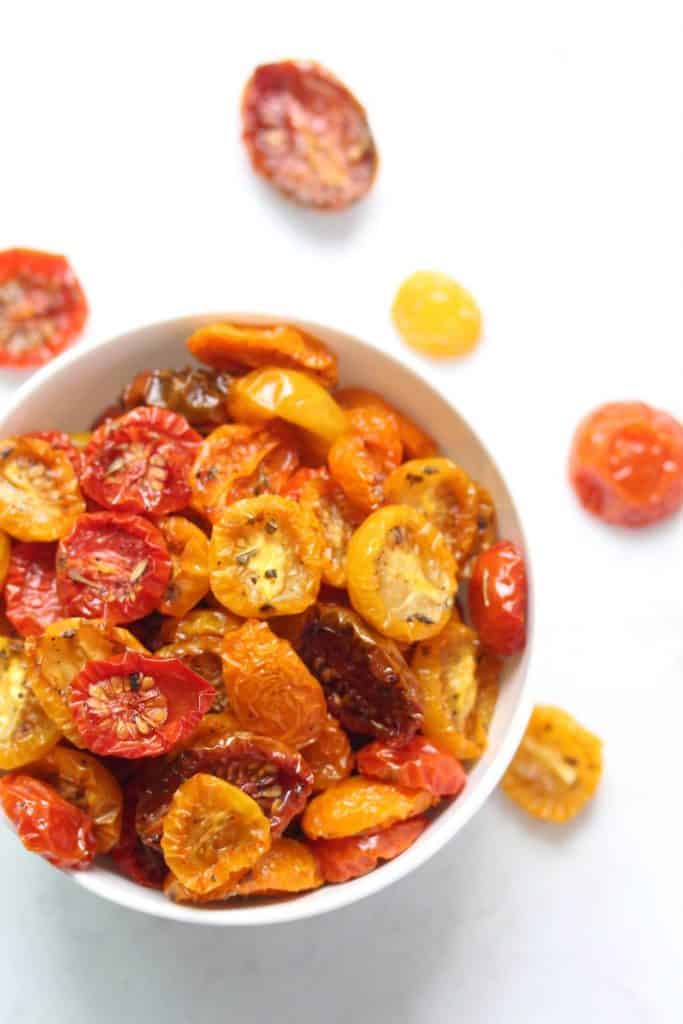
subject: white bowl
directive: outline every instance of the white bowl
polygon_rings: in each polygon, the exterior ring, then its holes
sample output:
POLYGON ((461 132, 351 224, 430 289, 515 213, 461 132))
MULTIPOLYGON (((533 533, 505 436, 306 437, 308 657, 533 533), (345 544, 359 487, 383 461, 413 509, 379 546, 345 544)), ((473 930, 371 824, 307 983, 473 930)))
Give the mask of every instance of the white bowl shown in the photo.
MULTIPOLYGON (((531 708, 527 676, 533 628, 533 591, 530 587, 527 650, 520 656, 506 661, 502 689, 491 727, 488 750, 470 773, 466 787, 458 798, 444 809, 408 851, 362 878, 291 898, 225 909, 197 908, 172 903, 159 892, 138 886, 105 865, 70 875, 78 885, 125 907, 178 921, 218 926, 270 924, 297 920, 343 907, 386 887, 420 866, 461 830, 497 785, 520 741, 531 708)), ((41 370, 19 389, 0 417, 0 437, 43 429, 84 430, 138 371, 156 367, 181 367, 191 362, 184 341, 199 325, 222 320, 255 323, 281 322, 283 318, 233 312, 189 317, 149 325, 89 347, 75 347, 41 370)), ((358 339, 325 326, 285 318, 325 341, 339 355, 342 383, 375 389, 433 434, 443 453, 455 460, 492 493, 497 508, 501 535, 518 543, 524 549, 529 574, 529 553, 517 508, 506 483, 486 448, 465 421, 429 384, 399 362, 358 339)))

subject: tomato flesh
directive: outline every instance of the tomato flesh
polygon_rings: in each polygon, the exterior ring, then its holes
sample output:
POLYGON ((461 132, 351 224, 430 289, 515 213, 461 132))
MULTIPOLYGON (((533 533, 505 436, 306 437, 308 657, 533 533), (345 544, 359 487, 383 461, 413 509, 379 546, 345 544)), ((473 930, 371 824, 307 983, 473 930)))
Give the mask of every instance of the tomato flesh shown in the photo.
POLYGON ((39 635, 52 623, 63 617, 61 602, 58 595, 55 565, 56 544, 16 543, 12 549, 5 588, 6 614, 13 626, 21 636, 39 635))
POLYGON ((480 555, 475 562, 469 588, 469 606, 471 618, 483 644, 495 653, 502 655, 512 655, 524 649, 526 637, 527 582, 523 557, 517 547, 509 541, 501 541, 480 555))
POLYGON ((91 818, 78 808, 64 800, 51 786, 28 775, 12 774, 0 779, 0 803, 27 850, 38 853, 58 868, 71 869, 88 868, 96 853, 96 842, 91 818))

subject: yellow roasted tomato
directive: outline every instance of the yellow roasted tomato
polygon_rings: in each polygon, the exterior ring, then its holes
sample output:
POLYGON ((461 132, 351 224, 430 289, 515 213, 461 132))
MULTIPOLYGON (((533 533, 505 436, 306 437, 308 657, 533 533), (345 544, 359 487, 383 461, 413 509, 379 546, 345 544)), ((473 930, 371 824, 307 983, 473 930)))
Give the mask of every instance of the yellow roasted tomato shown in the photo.
POLYGON ((446 357, 463 355, 475 346, 481 335, 481 314, 471 294, 448 275, 431 271, 418 271, 405 280, 397 292, 392 309, 393 320, 403 340, 410 346, 431 356, 446 357))
POLYGON ((172 563, 171 576, 159 608, 160 613, 170 616, 182 617, 200 601, 209 590, 208 566, 209 550, 209 542, 204 533, 193 523, 181 516, 169 516, 158 520, 158 525, 165 539, 172 563))
POLYGON ((60 737, 59 729, 43 710, 28 681, 28 667, 23 640, 2 636, 0 640, 0 770, 10 770, 19 768, 42 756, 55 746, 60 737))
POLYGON ((11 548, 11 542, 9 536, 4 532, 0 530, 0 590, 4 584, 9 568, 11 548))
POLYGON ((40 439, 28 437, 19 437, 0 441, 0 527, 17 540, 46 542, 58 540, 69 533, 77 517, 86 510, 73 467, 66 454, 40 439))

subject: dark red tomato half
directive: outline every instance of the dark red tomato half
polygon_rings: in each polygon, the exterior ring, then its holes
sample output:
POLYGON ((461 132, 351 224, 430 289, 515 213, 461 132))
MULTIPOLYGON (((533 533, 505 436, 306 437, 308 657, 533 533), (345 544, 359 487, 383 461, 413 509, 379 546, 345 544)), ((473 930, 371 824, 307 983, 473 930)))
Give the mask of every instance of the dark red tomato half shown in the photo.
POLYGON ((84 292, 69 263, 64 256, 25 249, 12 249, 0 252, 0 365, 22 367, 41 365, 63 350, 82 330, 88 311, 84 292))
POLYGON ((5 587, 6 616, 21 636, 39 635, 52 623, 63 617, 62 605, 58 595, 55 564, 57 544, 13 542, 5 587))
POLYGON ((58 868, 79 869, 89 867, 95 855, 96 845, 92 819, 80 809, 67 801, 51 786, 31 776, 11 773, 0 780, 0 803, 6 815, 15 828, 26 849, 39 854, 58 868))
POLYGON ((156 850, 142 843, 135 827, 136 813, 139 795, 139 786, 134 778, 124 788, 124 804, 120 842, 111 850, 111 856, 122 873, 141 886, 157 889, 161 889, 168 870, 161 854, 156 850))
POLYGON ((309 841, 308 845, 315 854, 326 882, 338 883, 362 876, 373 870, 380 861, 391 860, 406 850, 419 836, 427 826, 429 820, 422 815, 405 821, 399 822, 379 832, 361 836, 352 836, 338 839, 309 841))
POLYGON ((508 541, 500 541, 478 556, 473 569, 469 587, 469 608, 472 622, 484 645, 497 654, 505 656, 517 653, 525 647, 526 634, 527 579, 523 557, 517 546, 508 541))

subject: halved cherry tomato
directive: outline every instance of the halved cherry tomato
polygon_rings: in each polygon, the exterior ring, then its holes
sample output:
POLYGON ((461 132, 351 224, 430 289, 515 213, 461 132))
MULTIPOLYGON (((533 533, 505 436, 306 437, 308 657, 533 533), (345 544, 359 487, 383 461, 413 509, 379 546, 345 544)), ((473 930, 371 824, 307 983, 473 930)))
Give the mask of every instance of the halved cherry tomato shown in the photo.
POLYGON ((83 869, 89 867, 96 853, 96 842, 91 818, 78 808, 64 799, 55 789, 40 780, 27 775, 13 773, 0 779, 0 805, 15 828, 25 848, 31 852, 38 853, 55 866, 64 869, 83 869))
POLYGON ((353 607, 378 631, 397 640, 412 642, 437 634, 444 626, 452 611, 457 583, 455 564, 444 536, 418 511, 408 506, 392 505, 371 514, 356 531, 349 542, 347 564, 348 591, 353 607))
POLYGON ((85 322, 88 310, 84 292, 70 265, 64 256, 26 249, 13 249, 0 252, 0 364, 21 367, 41 365, 51 359, 79 335, 85 322))
POLYGON ((214 702, 208 714, 219 714, 229 710, 229 701, 224 684, 221 651, 222 639, 205 637, 203 638, 172 643, 157 649, 155 653, 158 658, 177 658, 195 673, 210 683, 215 692, 214 702))
POLYGON ((472 621, 483 643, 494 652, 501 655, 512 655, 524 649, 526 638, 527 581, 523 557, 517 546, 508 541, 501 541, 479 556, 473 568, 469 588, 469 608, 472 621))
POLYGON ((208 683, 177 659, 163 659, 128 651, 122 655, 99 661, 90 661, 71 683, 69 701, 76 725, 88 748, 95 753, 127 758, 150 757, 165 753, 191 734, 214 700, 214 690, 208 683))
POLYGON ((316 474, 302 484, 298 500, 302 506, 309 509, 316 517, 321 526, 323 538, 322 563, 323 581, 333 587, 342 588, 346 586, 346 567, 348 544, 355 529, 362 522, 363 514, 350 503, 341 487, 331 479, 326 467, 311 472, 316 474))
POLYGON ((438 749, 425 736, 415 736, 405 744, 397 747, 377 740, 357 752, 357 766, 360 773, 367 776, 394 783, 409 789, 426 790, 436 796, 456 796, 466 783, 466 774, 456 758, 438 749))
POLYGON ((0 591, 4 585, 10 565, 11 547, 11 541, 9 535, 0 529, 0 591))
POLYGON ((308 837, 314 839, 334 839, 376 831, 421 814, 432 805, 434 799, 429 792, 408 790, 395 785, 370 779, 357 775, 342 780, 313 798, 307 806, 302 819, 303 830, 308 837))
POLYGON ((105 618, 112 623, 129 622, 144 616, 159 607, 171 575, 171 561, 163 535, 157 527, 141 517, 119 513, 103 512, 81 515, 69 535, 59 543, 56 562, 58 592, 64 608, 68 614, 94 618, 105 618))
POLYGON ((377 393, 367 389, 350 387, 338 390, 334 393, 334 397, 340 406, 345 410, 367 406, 378 406, 382 409, 391 413, 397 420, 400 438, 403 445, 404 453, 408 459, 427 458, 436 455, 438 449, 435 441, 419 426, 405 414, 398 410, 377 393))
POLYGON ((419 351, 435 357, 460 356, 471 350, 479 340, 482 328, 481 314, 472 295, 452 278, 445 274, 431 271, 418 271, 406 279, 398 290, 392 308, 392 317, 401 336, 406 343, 419 351))
POLYGON ((175 876, 185 887, 201 895, 216 889, 237 873, 252 867, 269 848, 271 843, 269 823, 256 802, 240 789, 217 777, 200 773, 183 783, 174 794, 169 811, 164 820, 161 844, 166 863, 175 876))
POLYGON ((28 664, 23 641, 1 635, 0 640, 0 770, 10 770, 19 768, 42 756, 55 746, 61 735, 57 726, 45 713, 34 693, 28 678, 28 664))
POLYGON ((310 847, 320 866, 325 882, 332 883, 340 883, 365 875, 374 869, 380 861, 387 861, 393 859, 411 846, 428 825, 428 819, 422 815, 405 821, 398 822, 381 831, 367 835, 333 839, 322 839, 309 842, 310 847))
POLYGON ((473 545, 462 568, 462 577, 469 579, 477 557, 481 553, 490 549, 498 540, 497 518, 495 504, 490 493, 480 485, 475 484, 477 493, 476 532, 473 545))
POLYGON ((231 382, 228 374, 192 367, 187 367, 181 370, 169 369, 156 369, 139 373, 125 389, 121 399, 122 411, 142 406, 152 406, 168 409, 183 416, 192 427, 201 433, 207 433, 228 421, 226 399, 231 382))
POLYGON ((354 766, 354 756, 347 735, 332 715, 328 715, 320 733, 316 739, 305 747, 306 761, 313 773, 313 792, 320 792, 351 774, 354 766))
POLYGON ((160 636, 163 643, 178 643, 183 644, 196 641, 202 643, 207 639, 211 641, 208 649, 219 650, 224 636, 229 630, 236 629, 243 624, 243 620, 224 609, 202 607, 194 609, 178 619, 166 619, 161 627, 160 636))
POLYGON ((208 562, 209 558, 209 542, 204 533, 190 521, 180 516, 170 516, 159 521, 158 525, 165 539, 172 563, 171 576, 159 608, 163 614, 180 618, 192 609, 209 590, 208 562))
POLYGON ((190 476, 193 505, 213 522, 217 521, 228 506, 239 500, 264 494, 282 492, 298 464, 299 457, 292 437, 286 429, 274 424, 262 427, 249 426, 244 424, 231 424, 214 430, 201 444, 190 476))
POLYGON ((16 631, 23 636, 36 635, 42 633, 46 627, 60 618, 63 614, 58 594, 55 564, 56 544, 18 543, 13 546, 5 588, 6 614, 16 631))
POLYGON ((579 424, 572 443, 569 468, 571 482, 581 503, 589 512, 610 523, 631 527, 641 527, 671 516, 683 505, 683 427, 674 417, 640 402, 616 402, 600 406, 579 424))
POLYGON ((274 840, 271 847, 251 869, 237 882, 232 895, 241 897, 274 895, 310 891, 320 887, 324 880, 316 858, 307 844, 290 838, 280 838, 274 840))
POLYGON ((268 617, 274 615, 293 614, 304 610, 314 602, 320 586, 322 566, 322 534, 318 521, 310 511, 288 498, 264 495, 236 502, 224 511, 212 534, 210 549, 210 582, 213 595, 233 613, 247 617, 268 617))
POLYGON ((82 471, 83 460, 82 451, 81 452, 73 439, 80 435, 70 435, 64 432, 53 430, 46 431, 34 431, 23 436, 34 438, 45 441, 54 449, 62 451, 67 455, 77 477, 79 478, 82 471))
POLYGON ((80 482, 86 494, 103 507, 122 512, 162 515, 183 509, 188 503, 191 495, 189 475, 201 438, 182 416, 165 409, 143 406, 134 409, 113 421, 108 421, 94 431, 85 451, 85 462, 80 482))
POLYGON ((403 447, 401 442, 398 422, 392 411, 375 406, 365 406, 351 409, 347 412, 349 430, 335 441, 329 451, 328 462, 332 476, 344 491, 351 503, 366 512, 376 509, 384 502, 384 480, 401 462, 403 447))
POLYGON ((167 869, 161 853, 141 842, 135 827, 135 818, 139 791, 137 781, 134 779, 125 786, 121 836, 119 841, 111 851, 111 856, 122 873, 138 884, 148 888, 160 889, 167 873, 167 869))
POLYGON ((86 509, 74 470, 66 454, 40 439, 25 437, 0 441, 0 527, 18 540, 47 542, 57 540, 67 534, 80 514, 86 509))

